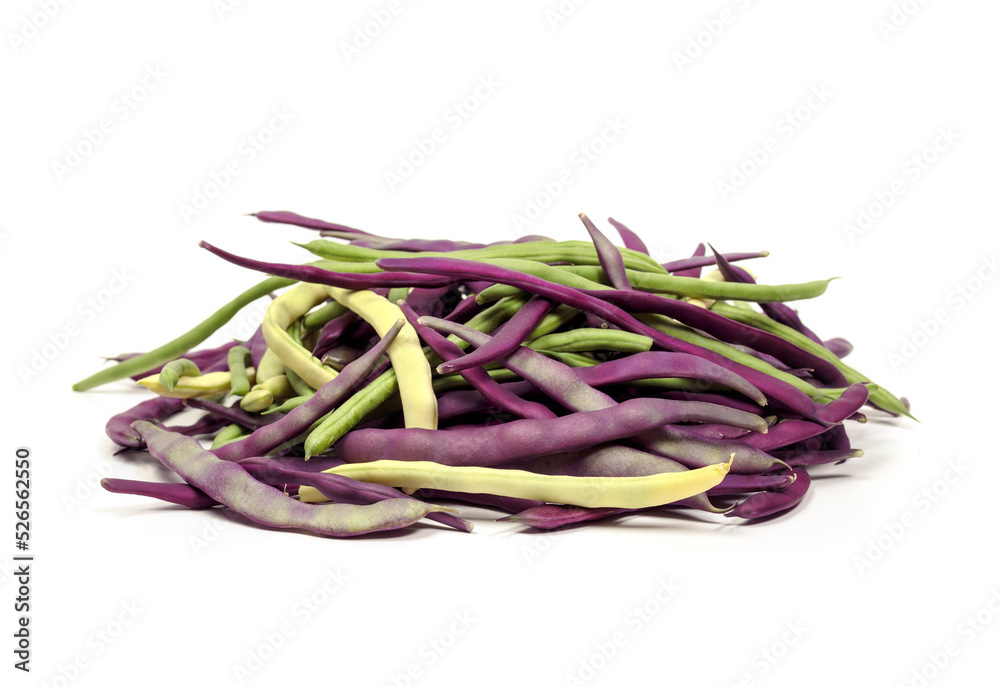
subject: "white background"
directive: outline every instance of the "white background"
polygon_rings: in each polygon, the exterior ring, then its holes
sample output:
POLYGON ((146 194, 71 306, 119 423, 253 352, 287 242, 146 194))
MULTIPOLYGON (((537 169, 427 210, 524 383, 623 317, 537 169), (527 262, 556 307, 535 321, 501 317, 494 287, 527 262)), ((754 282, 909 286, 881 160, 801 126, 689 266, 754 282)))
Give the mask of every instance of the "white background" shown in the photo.
MULTIPOLYGON (((1000 5, 983 1, 945 2, 637 2, 539 3, 402 2, 324 4, 303 2, 50 3, 9 0, 3 7, 0 256, 4 295, 2 491, 5 557, 13 553, 13 455, 19 445, 32 450, 32 674, 12 669, 15 584, 6 558, 0 580, 2 684, 50 685, 293 684, 306 680, 361 685, 537 684, 978 685, 995 681, 1000 581, 992 516, 998 472, 995 453, 996 214, 1000 5), (849 430, 866 457, 819 469, 806 501, 788 516, 751 526, 712 516, 633 518, 541 536, 493 519, 494 513, 467 509, 478 529, 468 536, 428 523, 401 535, 339 540, 264 530, 213 512, 192 512, 88 488, 105 472, 138 480, 162 477, 148 460, 114 456, 103 422, 145 397, 125 381, 86 393, 70 392, 71 383, 99 369, 101 356, 148 349, 180 333, 258 278, 198 249, 198 239, 263 260, 302 260, 306 255, 287 242, 312 238, 306 230, 259 223, 244 213, 285 209, 393 236, 499 240, 529 233, 585 239, 576 213, 620 219, 642 235, 661 260, 686 256, 702 240, 726 251, 771 250, 753 266, 763 282, 778 283, 837 276, 824 298, 799 305, 804 320, 824 337, 843 335, 857 346, 848 362, 911 403, 920 423, 879 417, 849 430), (438 127, 443 141, 412 170, 398 167, 438 127), (240 171, 217 194, 209 182, 232 161, 240 171), (546 208, 528 225, 514 221, 539 195, 546 208), (270 139, 252 160, 245 152, 250 137, 270 139), (183 211, 201 192, 214 196, 193 214, 183 211), (877 217, 853 230, 863 210, 877 217), (470 96, 468 118, 453 110, 470 96), (237 667, 255 668, 241 683, 237 667)), ((249 332, 257 312, 236 318, 215 341, 249 332)))

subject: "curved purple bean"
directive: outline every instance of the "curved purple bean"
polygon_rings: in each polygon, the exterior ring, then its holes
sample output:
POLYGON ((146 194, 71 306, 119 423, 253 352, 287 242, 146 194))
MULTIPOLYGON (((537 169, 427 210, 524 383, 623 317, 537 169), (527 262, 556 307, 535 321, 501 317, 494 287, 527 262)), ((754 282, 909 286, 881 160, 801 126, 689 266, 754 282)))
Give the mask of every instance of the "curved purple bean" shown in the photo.
POLYGON ((162 483, 113 478, 105 478, 100 481, 102 487, 110 492, 116 493, 146 496, 194 509, 200 509, 209 508, 219 504, 216 500, 195 487, 184 483, 162 483))
POLYGON ((134 448, 141 448, 143 444, 141 437, 131 428, 131 424, 138 420, 163 420, 183 410, 184 406, 184 399, 162 397, 158 396, 152 399, 142 402, 131 408, 110 418, 105 427, 106 434, 114 443, 120 446, 134 448))
POLYGON ((610 217, 609 216, 608 221, 618 232, 626 248, 649 255, 649 250, 639 236, 623 224, 610 217))
POLYGON ((532 298, 495 332, 490 341, 468 354, 440 364, 437 369, 440 374, 451 374, 499 360, 517 349, 531 332, 551 309, 552 302, 536 296, 532 298))
MULTIPOLYGON (((698 267, 703 267, 716 264, 716 259, 712 256, 705 256, 682 259, 665 263, 661 266, 667 271, 673 273, 698 267)), ((725 256, 730 262, 765 257, 769 255, 769 251, 764 251, 753 253, 740 253, 726 254, 725 256)))
POLYGON ((762 406, 766 404, 766 398, 758 389, 739 375, 699 356, 685 353, 658 351, 643 351, 588 367, 574 368, 575 374, 586 383, 592 386, 603 386, 650 378, 660 378, 675 377, 717 383, 728 387, 755 401, 762 406))
POLYGON ((347 329, 359 319, 357 315, 352 311, 348 311, 342 315, 334 318, 325 324, 321 329, 315 345, 312 352, 314 356, 320 357, 331 348, 339 344, 344 336, 347 329))
POLYGON ((627 278, 624 261, 621 253, 584 213, 580 213, 579 217, 587 230, 595 247, 599 263, 614 288, 620 290, 631 290, 632 287, 627 278))
POLYGON ((219 458, 229 461, 264 455, 307 431, 313 423, 322 418, 347 396, 365 377, 383 355, 404 324, 400 319, 386 333, 375 346, 359 358, 345 367, 335 378, 323 385, 305 402, 281 417, 273 416, 276 420, 258 428, 248 436, 215 449, 215 453, 219 458))
POLYGON ((853 351, 853 345, 845 339, 839 337, 835 337, 822 342, 822 345, 832 352, 833 354, 842 359, 848 355, 853 351))
POLYGON ((477 301, 475 297, 469 296, 460 301, 452 311, 442 319, 450 321, 457 321, 462 322, 466 321, 485 307, 477 301))
POLYGON ((407 296, 406 301, 414 311, 420 315, 428 315, 440 317, 450 310, 462 300, 461 294, 457 292, 452 285, 432 288, 413 288, 407 296))
POLYGON ((318 231, 323 231, 342 238, 356 238, 362 236, 383 239, 367 232, 343 225, 331 223, 322 220, 310 218, 288 211, 263 211, 251 214, 262 222, 289 224, 318 231))
POLYGON ((736 506, 736 508, 726 514, 727 517, 737 517, 747 519, 761 518, 791 509, 801 501, 808 490, 811 480, 806 470, 797 467, 794 472, 796 478, 793 483, 777 491, 764 491, 753 494, 736 506))
POLYGON ((755 426, 763 421, 758 416, 740 413, 707 404, 637 397, 600 410, 583 411, 549 419, 522 419, 491 426, 470 426, 439 430, 417 428, 356 430, 348 433, 335 444, 337 456, 349 463, 366 462, 374 458, 404 461, 432 461, 446 465, 493 466, 557 452, 573 451, 637 435, 670 423, 689 420, 713 422, 722 421, 746 422, 755 426))
POLYGON ((859 410, 867 401, 869 397, 869 389, 865 383, 856 383, 847 387, 837 399, 825 405, 818 406, 817 415, 821 421, 832 424, 839 424, 859 410))
POLYGON ((395 498, 364 506, 345 504, 310 504, 299 502, 277 489, 256 480, 240 464, 222 460, 204 448, 194 439, 163 430, 148 422, 138 421, 133 427, 146 442, 151 454, 207 495, 257 523, 269 527, 302 529, 329 536, 343 537, 406 527, 433 512, 448 510, 412 499, 395 498))
MULTIPOLYGON (((700 278, 702 266, 698 265, 685 269, 673 271, 673 276, 683 276, 695 278, 700 278)), ((699 243, 691 257, 693 260, 706 255, 706 248, 704 243, 699 243)))
POLYGON ((425 274, 397 272, 391 273, 386 272, 372 273, 335 272, 316 266, 266 262, 238 256, 216 247, 204 241, 200 241, 199 246, 230 263, 249 269, 276 276, 294 279, 298 281, 325 285, 354 290, 367 289, 374 287, 415 286, 441 286, 452 283, 454 279, 425 274))

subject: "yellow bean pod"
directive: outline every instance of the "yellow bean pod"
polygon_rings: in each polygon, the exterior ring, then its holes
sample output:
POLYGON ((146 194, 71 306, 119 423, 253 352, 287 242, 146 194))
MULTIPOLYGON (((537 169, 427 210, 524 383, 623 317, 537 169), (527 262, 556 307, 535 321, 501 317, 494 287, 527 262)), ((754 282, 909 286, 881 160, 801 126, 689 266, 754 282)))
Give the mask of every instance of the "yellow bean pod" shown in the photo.
MULTIPOLYGON (((405 426, 436 430, 438 417, 437 399, 431 384, 432 373, 416 331, 409 323, 405 323, 386 352, 397 375, 405 426)), ((400 319, 405 320, 405 316, 397 305, 369 290, 352 291, 335 287, 326 287, 329 294, 337 301, 363 318, 382 336, 400 319)))
POLYGON ((327 293, 324 286, 310 283, 301 283, 275 298, 269 305, 265 313, 262 324, 262 332, 269 349, 286 365, 299 375, 308 384, 315 390, 338 375, 336 371, 324 365, 307 350, 298 344, 286 331, 291 324, 327 298, 327 293))
MULTIPOLYGON (((463 466, 449 466, 427 461, 403 461, 381 460, 341 465, 324 472, 343 475, 361 481, 412 490, 423 488, 470 493, 484 493, 592 508, 604 507, 638 509, 664 505, 700 494, 719 484, 729 471, 733 458, 727 463, 719 463, 692 470, 635 477, 605 477, 548 475, 519 470, 463 466)), ((302 486, 299 496, 301 501, 318 501, 327 500, 316 489, 302 486)))
MULTIPOLYGON (((219 371, 196 376, 181 376, 172 390, 160 384, 159 373, 136 381, 138 384, 162 396, 174 398, 197 398, 210 396, 230 391, 231 375, 229 371, 219 371)), ((255 378, 255 369, 251 367, 246 370, 249 381, 253 385, 255 378)))

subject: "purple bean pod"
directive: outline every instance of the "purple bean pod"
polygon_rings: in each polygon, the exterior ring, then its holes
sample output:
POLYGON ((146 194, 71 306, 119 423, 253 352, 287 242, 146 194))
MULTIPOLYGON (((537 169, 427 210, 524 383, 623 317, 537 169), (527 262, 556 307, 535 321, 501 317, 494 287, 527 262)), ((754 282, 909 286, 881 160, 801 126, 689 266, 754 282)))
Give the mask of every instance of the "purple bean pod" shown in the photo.
POLYGON ((450 321, 465 322, 474 315, 483 310, 484 306, 478 302, 474 296, 468 296, 458 303, 454 309, 447 315, 443 319, 450 321))
POLYGON ((639 236, 623 224, 610 217, 609 216, 608 221, 618 232, 626 248, 648 255, 650 255, 649 250, 639 236))
POLYGON ((615 289, 629 291, 633 289, 628 280, 624 260, 621 253, 584 213, 580 213, 579 217, 587 230, 595 247, 599 262, 604 272, 615 289))
POLYGON ((818 437, 823 445, 828 448, 838 450, 849 450, 852 448, 850 439, 847 433, 846 427, 842 424, 832 426, 818 437))
POLYGON ((792 484, 776 491, 764 491, 753 494, 738 504, 735 509, 727 513, 727 517, 737 517, 747 519, 761 518, 789 510, 799 503, 803 498, 808 490, 811 480, 805 469, 797 467, 794 472, 796 478, 792 484))
MULTIPOLYGON (((661 266, 667 271, 673 273, 698 267, 703 267, 717 264, 714 256, 704 256, 682 259, 665 263, 661 266)), ((770 254, 768 251, 751 253, 741 253, 725 254, 725 258, 731 262, 766 257, 770 254)))
POLYGON ((389 240, 364 231, 343 225, 331 223, 322 220, 310 218, 288 211, 261 211, 253 214, 257 219, 264 222, 288 224, 319 231, 326 232, 330 235, 342 238, 356 238, 361 236, 389 240))
MULTIPOLYGON (((701 274, 702 266, 698 265, 687 269, 678 270, 673 272, 673 276, 682 276, 696 278, 700 278, 701 274)), ((691 257, 692 259, 696 259, 706 255, 706 248, 704 243, 699 243, 691 257)))
POLYGON ((266 262, 238 256, 216 247, 204 241, 200 241, 199 246, 230 263, 249 269, 280 277, 289 278, 304 282, 325 285, 354 290, 367 289, 374 287, 419 286, 427 287, 447 285, 455 280, 445 277, 416 273, 395 272, 365 273, 335 272, 316 266, 266 262))
POLYGON ((471 353, 440 364, 437 369, 440 374, 451 374, 475 367, 482 366, 501 359, 516 350, 544 317, 552 308, 552 302, 539 297, 533 297, 493 334, 491 340, 471 353))
POLYGON ((163 420, 183 410, 184 406, 184 399, 162 397, 158 396, 152 399, 142 402, 131 408, 110 418, 105 427, 106 434, 114 443, 120 446, 134 448, 141 448, 143 443, 140 435, 131 428, 131 424, 138 420, 163 420))
POLYGON ((672 459, 691 469, 696 469, 720 462, 727 462, 732 455, 733 461, 729 472, 739 474, 762 474, 779 468, 788 467, 778 459, 748 444, 749 435, 738 440, 707 440, 689 431, 685 426, 664 426, 656 430, 635 436, 632 441, 647 450, 672 459))
POLYGON ((162 483, 113 478, 103 478, 100 485, 109 492, 145 496, 154 498, 194 509, 203 509, 219 505, 217 501, 197 488, 185 483, 162 483))
POLYGON ((860 409, 867 401, 869 397, 869 390, 865 383, 856 383, 847 387, 837 399, 825 405, 818 405, 817 415, 822 422, 833 424, 840 424, 860 409))
POLYGON ((328 322, 320 329, 320 333, 311 353, 316 357, 320 357, 331 348, 341 343, 341 341, 347 329, 359 319, 357 315, 352 310, 334 318, 328 322))
POLYGON ((835 337, 822 342, 823 345, 835 355, 839 358, 843 359, 853 351, 853 345, 847 340, 839 337, 835 337))
POLYGON ((787 418, 781 420, 769 428, 767 434, 755 434, 744 437, 741 441, 747 445, 762 451, 769 451, 793 444, 821 434, 828 429, 827 425, 805 420, 787 418))
POLYGON ((335 444, 336 456, 350 463, 367 462, 374 458, 403 461, 432 461, 447 465, 494 466, 552 453, 574 451, 638 435, 669 423, 688 420, 763 423, 759 417, 706 404, 637 397, 600 410, 582 411, 549 419, 521 419, 491 426, 464 426, 441 430, 416 428, 355 430, 348 433, 335 444))
POLYGON ((354 536, 370 532, 396 529, 410 525, 432 512, 446 510, 414 499, 396 498, 365 506, 347 504, 310 504, 299 502, 277 489, 256 480, 240 464, 222 460, 204 448, 194 439, 163 430, 148 422, 138 421, 133 427, 146 442, 151 454, 205 494, 259 524, 271 527, 301 529, 329 536, 354 536))
POLYGON ((498 521, 511 521, 526 525, 539 530, 551 530, 575 524, 591 522, 624 513, 635 512, 629 509, 621 508, 586 508, 578 506, 547 504, 532 507, 503 518, 498 518, 498 521))
POLYGON ((762 406, 767 403, 763 393, 739 375, 699 356, 683 353, 659 351, 643 351, 588 367, 573 368, 576 375, 590 386, 603 386, 650 378, 680 378, 703 381, 707 384, 714 383, 726 386, 742 394, 762 406))

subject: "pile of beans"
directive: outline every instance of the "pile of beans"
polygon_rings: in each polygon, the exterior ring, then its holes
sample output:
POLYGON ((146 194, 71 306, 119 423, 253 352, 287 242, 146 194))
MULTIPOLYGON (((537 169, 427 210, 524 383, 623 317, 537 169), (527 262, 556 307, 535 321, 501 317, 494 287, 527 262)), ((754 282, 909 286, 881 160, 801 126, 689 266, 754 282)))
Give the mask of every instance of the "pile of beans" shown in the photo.
POLYGON ((110 419, 105 431, 119 447, 151 453, 183 481, 154 483, 108 477, 101 483, 109 491, 149 496, 193 508, 228 507, 257 523, 342 537, 404 527, 425 518, 462 531, 473 529, 449 504, 473 504, 505 512, 508 518, 543 530, 667 506, 753 520, 786 512, 802 501, 810 485, 808 467, 862 456, 851 444, 844 423, 866 421, 861 407, 909 417, 909 405, 842 362, 852 347, 845 339, 820 339, 786 303, 823 295, 829 280, 780 285, 759 284, 740 264, 768 253, 709 254, 701 244, 691 257, 660 264, 636 234, 611 218, 623 246, 617 247, 585 215, 580 216, 591 241, 555 241, 538 235, 489 244, 385 237, 287 212, 260 212, 256 219, 314 229, 321 237, 301 245, 317 259, 301 265, 265 262, 239 256, 202 242, 202 247, 236 265, 271 275, 177 338, 147 353, 117 356, 115 364, 74 385, 78 391, 130 377, 157 395, 110 419), (244 307, 271 294, 262 324, 248 340, 197 349, 244 307), (201 414, 190 424, 164 424, 185 409, 201 414))

